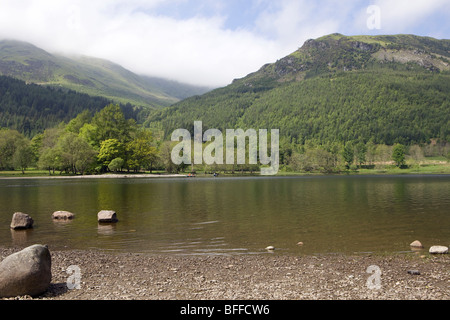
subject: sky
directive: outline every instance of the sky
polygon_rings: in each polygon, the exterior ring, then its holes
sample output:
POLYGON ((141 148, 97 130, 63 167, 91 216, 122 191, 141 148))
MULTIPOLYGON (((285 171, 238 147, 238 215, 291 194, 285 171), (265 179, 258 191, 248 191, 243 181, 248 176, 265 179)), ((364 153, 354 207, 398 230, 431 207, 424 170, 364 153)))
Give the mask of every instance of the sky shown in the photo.
POLYGON ((119 64, 135 73, 161 77, 186 83, 211 87, 225 86, 237 78, 241 78, 260 69, 265 63, 273 63, 300 48, 306 40, 313 39, 332 33, 340 33, 345 35, 412 34, 450 40, 450 0, 444 0, 209 0, 0 0, 0 39, 15 39, 29 42, 52 53, 78 54, 107 59, 119 64))

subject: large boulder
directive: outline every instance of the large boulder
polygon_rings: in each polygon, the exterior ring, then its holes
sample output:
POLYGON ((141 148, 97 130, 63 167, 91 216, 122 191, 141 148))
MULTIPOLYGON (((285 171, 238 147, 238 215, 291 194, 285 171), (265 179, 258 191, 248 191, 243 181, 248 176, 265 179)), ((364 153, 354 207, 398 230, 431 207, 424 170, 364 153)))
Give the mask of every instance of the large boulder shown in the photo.
POLYGON ((118 222, 117 216, 115 211, 107 210, 103 210, 99 212, 98 213, 98 222, 101 223, 114 223, 118 222))
POLYGON ((433 246, 429 249, 429 253, 432 254, 448 254, 449 248, 445 246, 433 246))
POLYGON ((19 212, 14 213, 14 214, 10 225, 11 229, 17 230, 18 229, 25 229, 32 228, 34 222, 32 218, 27 214, 20 212, 19 212))
POLYGON ((26 295, 37 296, 45 292, 50 285, 52 276, 51 271, 51 256, 47 246, 39 245, 34 245, 24 249, 5 258, 0 264, 0 297, 13 297, 26 295))

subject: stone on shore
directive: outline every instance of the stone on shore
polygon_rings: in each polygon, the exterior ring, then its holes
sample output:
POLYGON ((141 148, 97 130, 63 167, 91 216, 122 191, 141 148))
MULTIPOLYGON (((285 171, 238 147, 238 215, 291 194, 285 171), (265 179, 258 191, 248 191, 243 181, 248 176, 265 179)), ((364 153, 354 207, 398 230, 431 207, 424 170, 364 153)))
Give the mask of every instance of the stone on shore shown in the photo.
POLYGON ((33 296, 37 296, 45 292, 50 285, 52 276, 51 271, 51 256, 47 246, 38 245, 34 245, 24 249, 5 258, 0 264, 0 297, 4 298, 28 295, 33 296))
POLYGON ((115 211, 107 210, 103 210, 98 213, 98 222, 103 223, 114 223, 118 222, 117 216, 115 211))
POLYGON ((420 241, 417 240, 413 242, 410 245, 410 247, 415 248, 422 248, 420 249, 424 248, 424 247, 420 241))
POLYGON ((33 227, 33 223, 34 223, 33 219, 27 214, 20 212, 19 212, 14 213, 14 214, 10 225, 11 229, 17 230, 18 229, 28 229, 33 227))
POLYGON ((74 214, 70 212, 66 211, 57 211, 52 214, 52 218, 56 220, 70 220, 74 218, 74 214))
POLYGON ((432 254, 448 254, 448 252, 449 248, 445 246, 433 246, 429 249, 429 253, 432 254))

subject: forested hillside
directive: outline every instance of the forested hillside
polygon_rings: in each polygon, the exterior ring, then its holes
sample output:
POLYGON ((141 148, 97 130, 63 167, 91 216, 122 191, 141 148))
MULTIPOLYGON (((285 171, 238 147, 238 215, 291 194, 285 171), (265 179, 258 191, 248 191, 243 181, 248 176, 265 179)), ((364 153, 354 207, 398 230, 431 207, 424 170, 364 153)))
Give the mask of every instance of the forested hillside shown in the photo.
POLYGON ((168 135, 176 128, 191 129, 194 121, 202 120, 204 128, 249 128, 280 129, 281 136, 290 143, 303 145, 307 142, 322 145, 333 143, 360 142, 392 145, 396 143, 410 144, 429 143, 431 139, 450 141, 450 41, 412 36, 387 36, 371 37, 367 36, 347 37, 336 34, 308 41, 299 50, 275 63, 264 66, 259 71, 237 80, 227 87, 215 90, 202 96, 192 97, 164 110, 153 113, 146 123, 150 126, 160 124, 168 135))
MULTIPOLYGON (((45 129, 54 127, 62 122, 68 122, 82 112, 86 110, 94 113, 104 108, 110 101, 102 97, 92 97, 88 95, 65 89, 57 89, 31 84, 27 84, 23 81, 8 77, 0 76, 0 127, 14 129, 30 138, 39 133, 42 133, 45 129)), ((131 118, 137 120, 144 117, 149 114, 142 108, 136 108, 128 104, 121 107, 127 118, 131 118)))

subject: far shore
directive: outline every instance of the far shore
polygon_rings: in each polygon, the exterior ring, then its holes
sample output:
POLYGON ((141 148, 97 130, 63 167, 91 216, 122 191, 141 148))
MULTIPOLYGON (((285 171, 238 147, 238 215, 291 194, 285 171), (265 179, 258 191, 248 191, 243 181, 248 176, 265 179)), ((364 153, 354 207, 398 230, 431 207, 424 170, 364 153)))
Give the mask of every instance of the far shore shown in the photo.
MULTIPOLYGON (((154 174, 138 173, 106 174, 84 175, 44 175, 28 173, 24 174, 0 174, 0 180, 12 179, 131 179, 154 178, 201 178, 213 176, 213 174, 198 173, 190 177, 189 173, 173 174, 154 174)), ((380 171, 370 170, 365 170, 362 172, 354 172, 324 173, 287 172, 280 172, 276 175, 269 177, 302 177, 325 176, 422 176, 420 175, 435 176, 450 175, 450 171, 429 171, 417 172, 392 170, 384 170, 380 171)), ((237 173, 233 174, 229 173, 218 173, 218 177, 225 177, 229 178, 236 177, 265 177, 256 172, 252 173, 237 173)))
POLYGON ((13 176, 0 176, 0 179, 102 179, 107 178, 105 179, 136 178, 173 178, 186 177, 186 174, 104 174, 102 175, 46 175, 48 176, 40 175, 29 175, 19 176, 21 175, 13 176))
MULTIPOLYGON (((400 175, 450 175, 450 162, 441 160, 437 161, 428 160, 428 162, 420 165, 410 165, 406 168, 400 168, 393 166, 389 166, 377 168, 359 168, 355 170, 346 170, 327 173, 317 171, 309 172, 284 170, 287 168, 280 168, 279 172, 272 177, 300 177, 304 176, 308 177, 315 176, 371 176, 375 175, 379 176, 400 175)), ((156 170, 152 172, 122 172, 98 174, 72 175, 74 174, 56 173, 50 174, 45 170, 29 169, 23 173, 20 171, 0 171, 0 179, 119 179, 142 178, 179 178, 192 177, 189 171, 176 174, 171 174, 164 171, 156 170)), ((236 170, 234 173, 217 170, 218 177, 261 177, 260 171, 249 172, 236 170)), ((211 169, 207 171, 197 171, 193 177, 211 177, 215 171, 211 169)))

